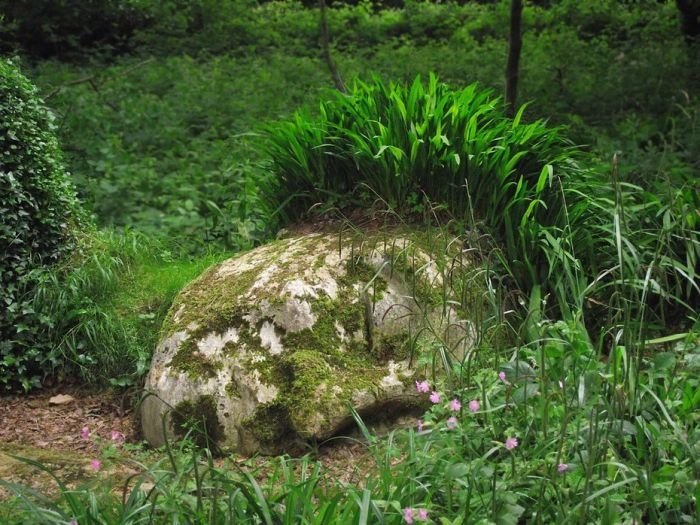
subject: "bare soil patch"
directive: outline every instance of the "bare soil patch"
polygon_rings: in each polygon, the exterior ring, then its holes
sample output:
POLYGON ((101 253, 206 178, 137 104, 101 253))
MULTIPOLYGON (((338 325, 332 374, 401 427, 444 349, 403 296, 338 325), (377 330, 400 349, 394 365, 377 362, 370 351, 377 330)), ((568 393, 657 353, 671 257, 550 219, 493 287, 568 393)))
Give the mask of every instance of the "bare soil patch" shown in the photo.
POLYGON ((136 435, 130 406, 125 406, 122 398, 110 392, 91 392, 73 388, 63 388, 59 390, 44 390, 24 395, 7 396, 0 398, 0 447, 4 448, 8 445, 77 453, 83 455, 97 454, 98 450, 96 439, 81 439, 81 429, 88 426, 92 438, 97 437, 110 442, 112 431, 123 432, 127 441, 135 441, 136 435), (74 401, 59 405, 50 405, 49 399, 60 394, 72 396, 74 401))
MULTIPOLYGON (((64 387, 60 389, 49 389, 27 394, 0 397, 0 479, 10 483, 17 483, 37 489, 47 494, 54 494, 58 488, 51 476, 31 465, 16 458, 21 457, 40 462, 52 471, 63 482, 72 487, 96 475, 90 464, 91 460, 100 457, 100 447, 111 442, 112 431, 121 432, 125 437, 125 442, 135 442, 137 435, 130 407, 125 407, 122 397, 107 391, 96 392, 64 387), (74 400, 58 405, 50 405, 50 398, 61 394, 71 396, 74 400), (90 439, 80 437, 83 427, 89 428, 90 439)), ((0 499, 7 496, 7 490, 0 488, 0 499)))
MULTIPOLYGON (((88 391, 75 387, 64 387, 59 389, 47 389, 27 394, 0 397, 0 480, 33 488, 50 497, 58 495, 59 488, 55 480, 47 473, 16 457, 26 458, 39 462, 48 468, 71 489, 107 476, 113 480, 124 479, 138 472, 133 452, 124 450, 122 443, 118 444, 116 454, 108 461, 103 461, 100 473, 91 469, 91 460, 100 458, 104 448, 112 444, 112 431, 123 432, 126 444, 137 444, 140 438, 135 415, 129 400, 110 391, 88 391), (50 405, 50 399, 59 394, 70 395, 74 400, 60 405, 50 405), (90 432, 89 440, 81 437, 81 431, 86 426, 90 432)), ((338 438, 310 453, 323 467, 323 477, 330 483, 361 484, 374 467, 374 461, 365 444, 357 439, 338 438)), ((224 466, 228 460, 235 462, 240 469, 250 471, 262 484, 274 467, 270 457, 243 458, 237 455, 214 460, 217 467, 224 466)), ((0 501, 10 496, 8 490, 0 487, 0 501)), ((149 452, 141 452, 139 461, 149 452)))

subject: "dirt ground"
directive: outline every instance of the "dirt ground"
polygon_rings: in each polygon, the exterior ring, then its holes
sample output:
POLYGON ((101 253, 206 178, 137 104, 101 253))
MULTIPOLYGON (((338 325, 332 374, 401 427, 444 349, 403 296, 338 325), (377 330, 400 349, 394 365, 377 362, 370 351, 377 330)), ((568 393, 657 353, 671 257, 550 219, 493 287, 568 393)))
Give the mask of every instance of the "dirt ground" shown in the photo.
POLYGON ((84 456, 98 453, 99 439, 110 442, 112 430, 123 433, 127 441, 134 441, 136 434, 131 415, 131 410, 124 399, 108 392, 88 392, 75 389, 64 388, 59 390, 44 390, 25 395, 0 397, 0 447, 10 446, 31 447, 41 450, 74 453, 84 456), (63 404, 52 405, 49 400, 53 397, 61 395, 70 396, 74 399, 63 404), (89 428, 92 439, 81 439, 81 430, 84 426, 89 428))
MULTIPOLYGON (((98 474, 91 468, 91 460, 100 458, 101 449, 112 443, 112 431, 123 433, 126 443, 136 442, 136 431, 130 407, 125 407, 124 399, 109 392, 94 392, 65 388, 44 390, 29 394, 0 397, 0 480, 29 486, 49 495, 58 491, 57 483, 46 473, 15 457, 38 461, 53 471, 56 476, 69 486, 88 479, 98 474), (56 395, 71 396, 66 403, 52 405, 49 400, 56 395), (89 429, 90 435, 87 439, 81 437, 81 431, 85 426, 89 429)), ((7 496, 7 489, 0 488, 0 498, 7 496)))
MULTIPOLYGON (((47 389, 28 394, 0 397, 0 480, 33 488, 48 496, 58 494, 58 484, 49 474, 18 458, 26 458, 42 463, 70 488, 100 477, 109 476, 113 479, 126 478, 139 472, 138 463, 147 463, 149 456, 154 462, 160 457, 157 453, 136 445, 140 443, 139 433, 131 399, 106 391, 88 391, 77 388, 64 387, 59 389, 47 389), (108 461, 103 461, 99 472, 94 472, 90 461, 103 457, 106 448, 111 450, 108 461), (57 405, 51 404, 50 399, 58 395, 70 396, 73 400, 57 405), (112 440, 112 431, 123 434, 124 442, 112 440), (90 435, 86 440, 80 433, 85 426, 89 429, 90 435)), ((325 478, 348 483, 358 483, 373 466, 373 460, 366 447, 358 440, 338 439, 316 451, 316 458, 325 467, 325 478)), ((236 456, 216 461, 221 463, 232 460, 263 478, 270 459, 261 457, 250 459, 236 456)), ((0 501, 9 495, 8 489, 0 486, 0 501)))

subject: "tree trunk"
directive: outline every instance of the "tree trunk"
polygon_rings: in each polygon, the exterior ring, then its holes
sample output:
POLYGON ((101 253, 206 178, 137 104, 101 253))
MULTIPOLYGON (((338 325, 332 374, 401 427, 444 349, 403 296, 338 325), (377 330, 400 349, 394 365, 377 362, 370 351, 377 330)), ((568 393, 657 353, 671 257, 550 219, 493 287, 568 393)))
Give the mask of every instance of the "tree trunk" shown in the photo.
POLYGON ((508 52, 506 71, 506 93, 505 98, 506 114, 511 117, 515 116, 516 108, 517 91, 519 75, 519 65, 522 43, 522 15, 523 5, 522 0, 511 0, 510 19, 510 28, 508 52))
POLYGON ((681 23, 681 31, 688 42, 691 43, 696 40, 700 39, 700 0, 676 0, 676 4, 680 13, 681 23))
POLYGON ((320 16, 320 37, 323 57, 329 69, 335 88, 342 93, 346 93, 347 91, 336 65, 332 58, 330 50, 330 39, 327 19, 326 4, 325 0, 319 0, 320 16))

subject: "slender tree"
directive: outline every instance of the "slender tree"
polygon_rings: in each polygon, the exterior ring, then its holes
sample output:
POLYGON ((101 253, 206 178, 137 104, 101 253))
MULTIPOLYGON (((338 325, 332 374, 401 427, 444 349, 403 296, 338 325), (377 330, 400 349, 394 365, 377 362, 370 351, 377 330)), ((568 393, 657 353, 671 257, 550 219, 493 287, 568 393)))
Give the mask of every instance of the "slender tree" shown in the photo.
POLYGON ((327 9, 325 0, 319 0, 320 16, 320 38, 322 51, 324 59, 329 69, 335 88, 345 94, 347 91, 330 51, 330 38, 327 19, 327 9))
POLYGON ((686 39, 690 43, 700 39, 700 0, 675 0, 680 14, 681 20, 681 29, 686 39))
POLYGON ((506 69, 506 92, 505 96, 506 112, 511 117, 515 114, 519 73, 519 65, 522 43, 522 15, 523 5, 522 0, 511 0, 510 19, 510 27, 508 53, 506 69))

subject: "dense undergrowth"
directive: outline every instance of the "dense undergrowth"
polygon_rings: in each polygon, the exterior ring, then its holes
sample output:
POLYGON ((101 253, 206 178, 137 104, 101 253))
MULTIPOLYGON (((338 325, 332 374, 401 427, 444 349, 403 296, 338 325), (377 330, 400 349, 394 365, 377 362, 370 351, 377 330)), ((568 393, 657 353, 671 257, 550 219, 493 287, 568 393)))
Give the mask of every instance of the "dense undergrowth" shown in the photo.
MULTIPOLYGON (((441 398, 416 426, 379 440, 358 421, 374 465, 354 486, 329 479, 313 457, 272 459, 261 472, 221 462, 186 442, 165 451, 163 461, 139 465, 142 474, 115 488, 106 475, 78 488, 62 486, 57 501, 10 485, 17 497, 0 505, 2 523, 412 523, 692 523, 700 521, 700 382, 699 298, 700 112, 695 48, 679 35, 672 2, 536 2, 526 4, 520 99, 532 102, 512 120, 503 116, 501 99, 508 2, 441 3, 406 1, 404 7, 378 9, 367 2, 329 9, 335 59, 352 89, 348 97, 329 91, 330 79, 318 51, 317 12, 294 2, 129 2, 125 12, 109 1, 99 17, 113 18, 114 37, 94 53, 84 47, 94 34, 73 23, 81 8, 48 20, 36 41, 43 51, 24 58, 24 67, 55 112, 59 135, 76 187, 101 229, 85 228, 74 253, 52 269, 36 272, 37 285, 27 299, 52 323, 52 359, 44 369, 46 378, 123 386, 138 385, 157 339, 159 324, 178 290, 215 260, 268 240, 286 222, 360 207, 435 227, 447 253, 463 243, 484 268, 478 275, 487 288, 475 350, 458 361, 440 333, 433 334, 435 363, 448 371, 444 384, 425 378, 441 398), (509 337, 497 341, 485 335, 501 329, 509 337)), ((19 49, 21 21, 15 13, 1 39, 5 49, 19 49)), ((102 460, 117 462, 110 447, 102 460)))
POLYGON ((195 259, 173 259, 172 255, 140 234, 128 231, 121 233, 93 231, 82 236, 72 256, 60 265, 37 273, 37 283, 32 292, 32 302, 41 316, 52 320, 52 329, 48 337, 55 363, 53 382, 69 380, 88 384, 127 387, 138 385, 148 369, 151 355, 159 336, 159 328, 177 292, 209 266, 220 259, 221 255, 205 254, 195 259))
MULTIPOLYGON (((133 53, 103 60, 99 54, 27 62, 26 67, 57 114, 61 141, 80 193, 102 225, 129 226, 178 244, 190 254, 213 244, 236 250, 262 240, 273 228, 275 206, 260 200, 257 186, 266 186, 266 162, 256 135, 268 121, 286 117, 303 104, 313 113, 330 80, 318 48, 316 13, 293 2, 268 2, 240 14, 232 1, 230 18, 219 2, 201 2, 201 14, 185 11, 177 21, 182 27, 133 36, 133 53)), ((635 183, 668 171, 696 173, 698 106, 693 67, 698 52, 687 46, 679 34, 674 6, 567 2, 546 9, 532 6, 526 9, 520 99, 531 103, 524 116, 527 122, 544 116, 552 125, 566 124, 569 138, 590 150, 608 167, 614 151, 622 151, 621 170, 635 183)), ((406 9, 372 10, 367 4, 330 9, 329 22, 339 68, 345 77, 410 83, 419 74, 426 78, 432 71, 454 90, 476 82, 502 93, 507 17, 505 2, 487 5, 469 2, 462 6, 409 2, 406 9)))

